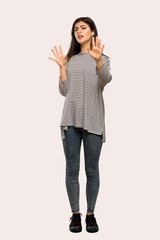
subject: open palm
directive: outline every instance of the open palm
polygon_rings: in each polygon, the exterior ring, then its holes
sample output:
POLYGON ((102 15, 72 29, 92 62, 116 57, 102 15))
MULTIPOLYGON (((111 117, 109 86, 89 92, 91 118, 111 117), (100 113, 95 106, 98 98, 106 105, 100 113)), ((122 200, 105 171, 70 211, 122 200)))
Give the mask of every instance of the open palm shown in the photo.
POLYGON ((97 36, 95 40, 93 36, 92 41, 92 49, 90 50, 88 50, 92 58, 96 60, 96 61, 100 60, 101 56, 103 52, 104 47, 104 43, 101 47, 101 41, 97 36))
POLYGON ((67 59, 65 55, 63 53, 62 48, 63 47, 59 46, 59 50, 55 45, 53 50, 52 48, 51 50, 53 54, 55 56, 51 58, 50 56, 49 59, 54 61, 61 67, 65 65, 67 61, 67 59))

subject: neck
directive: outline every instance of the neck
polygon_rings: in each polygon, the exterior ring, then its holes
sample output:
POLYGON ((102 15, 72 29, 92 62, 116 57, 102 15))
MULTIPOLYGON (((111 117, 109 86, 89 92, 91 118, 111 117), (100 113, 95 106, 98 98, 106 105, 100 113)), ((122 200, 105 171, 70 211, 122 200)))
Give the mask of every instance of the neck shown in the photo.
POLYGON ((88 43, 82 44, 81 47, 81 53, 88 52, 88 49, 90 49, 90 42, 88 43))

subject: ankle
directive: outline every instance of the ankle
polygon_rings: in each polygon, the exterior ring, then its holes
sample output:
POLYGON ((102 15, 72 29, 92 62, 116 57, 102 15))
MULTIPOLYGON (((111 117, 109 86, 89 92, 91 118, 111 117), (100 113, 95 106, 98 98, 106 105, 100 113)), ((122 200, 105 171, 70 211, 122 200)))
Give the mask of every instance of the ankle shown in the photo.
POLYGON ((86 215, 87 216, 93 215, 95 213, 91 212, 87 212, 86 215))

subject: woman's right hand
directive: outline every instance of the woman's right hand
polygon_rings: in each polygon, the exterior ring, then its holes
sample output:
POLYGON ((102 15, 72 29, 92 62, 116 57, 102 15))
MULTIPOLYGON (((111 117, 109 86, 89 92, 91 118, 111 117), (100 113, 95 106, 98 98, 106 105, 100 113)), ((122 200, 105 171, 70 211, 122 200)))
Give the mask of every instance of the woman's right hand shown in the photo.
POLYGON ((65 66, 67 62, 67 58, 63 53, 62 48, 63 47, 59 46, 59 50, 55 45, 54 48, 55 49, 51 49, 52 53, 53 53, 54 57, 49 57, 50 60, 54 61, 61 67, 65 66))

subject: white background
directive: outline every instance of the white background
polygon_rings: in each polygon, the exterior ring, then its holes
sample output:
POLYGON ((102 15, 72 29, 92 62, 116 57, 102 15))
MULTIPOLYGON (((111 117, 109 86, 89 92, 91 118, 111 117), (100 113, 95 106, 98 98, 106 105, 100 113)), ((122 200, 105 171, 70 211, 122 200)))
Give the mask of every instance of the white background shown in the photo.
POLYGON ((160 85, 159 62, 160 51, 159 18, 159 1, 130 0, 90 1, 55 1, 47 0, 9 1, 0 2, 0 159, 0 240, 27 240, 74 239, 143 240, 160 240, 160 173, 160 162, 159 144, 160 138, 159 89, 160 85), (65 161, 62 146, 59 126, 64 99, 58 92, 58 82, 59 74, 57 65, 48 59, 51 55, 51 48, 55 45, 62 44, 65 53, 70 45, 70 32, 73 21, 80 16, 89 16, 95 21, 99 34, 105 46, 104 52, 111 57, 111 69, 113 78, 104 91, 104 97, 106 108, 107 141, 103 147, 100 164, 101 178, 101 186, 95 214, 101 230, 95 234, 90 234, 85 231, 85 213, 86 209, 85 188, 85 177, 83 165, 83 151, 82 156, 80 177, 81 185, 81 205, 83 232, 75 235, 68 230, 69 220, 71 213, 64 182, 65 168, 65 161))

